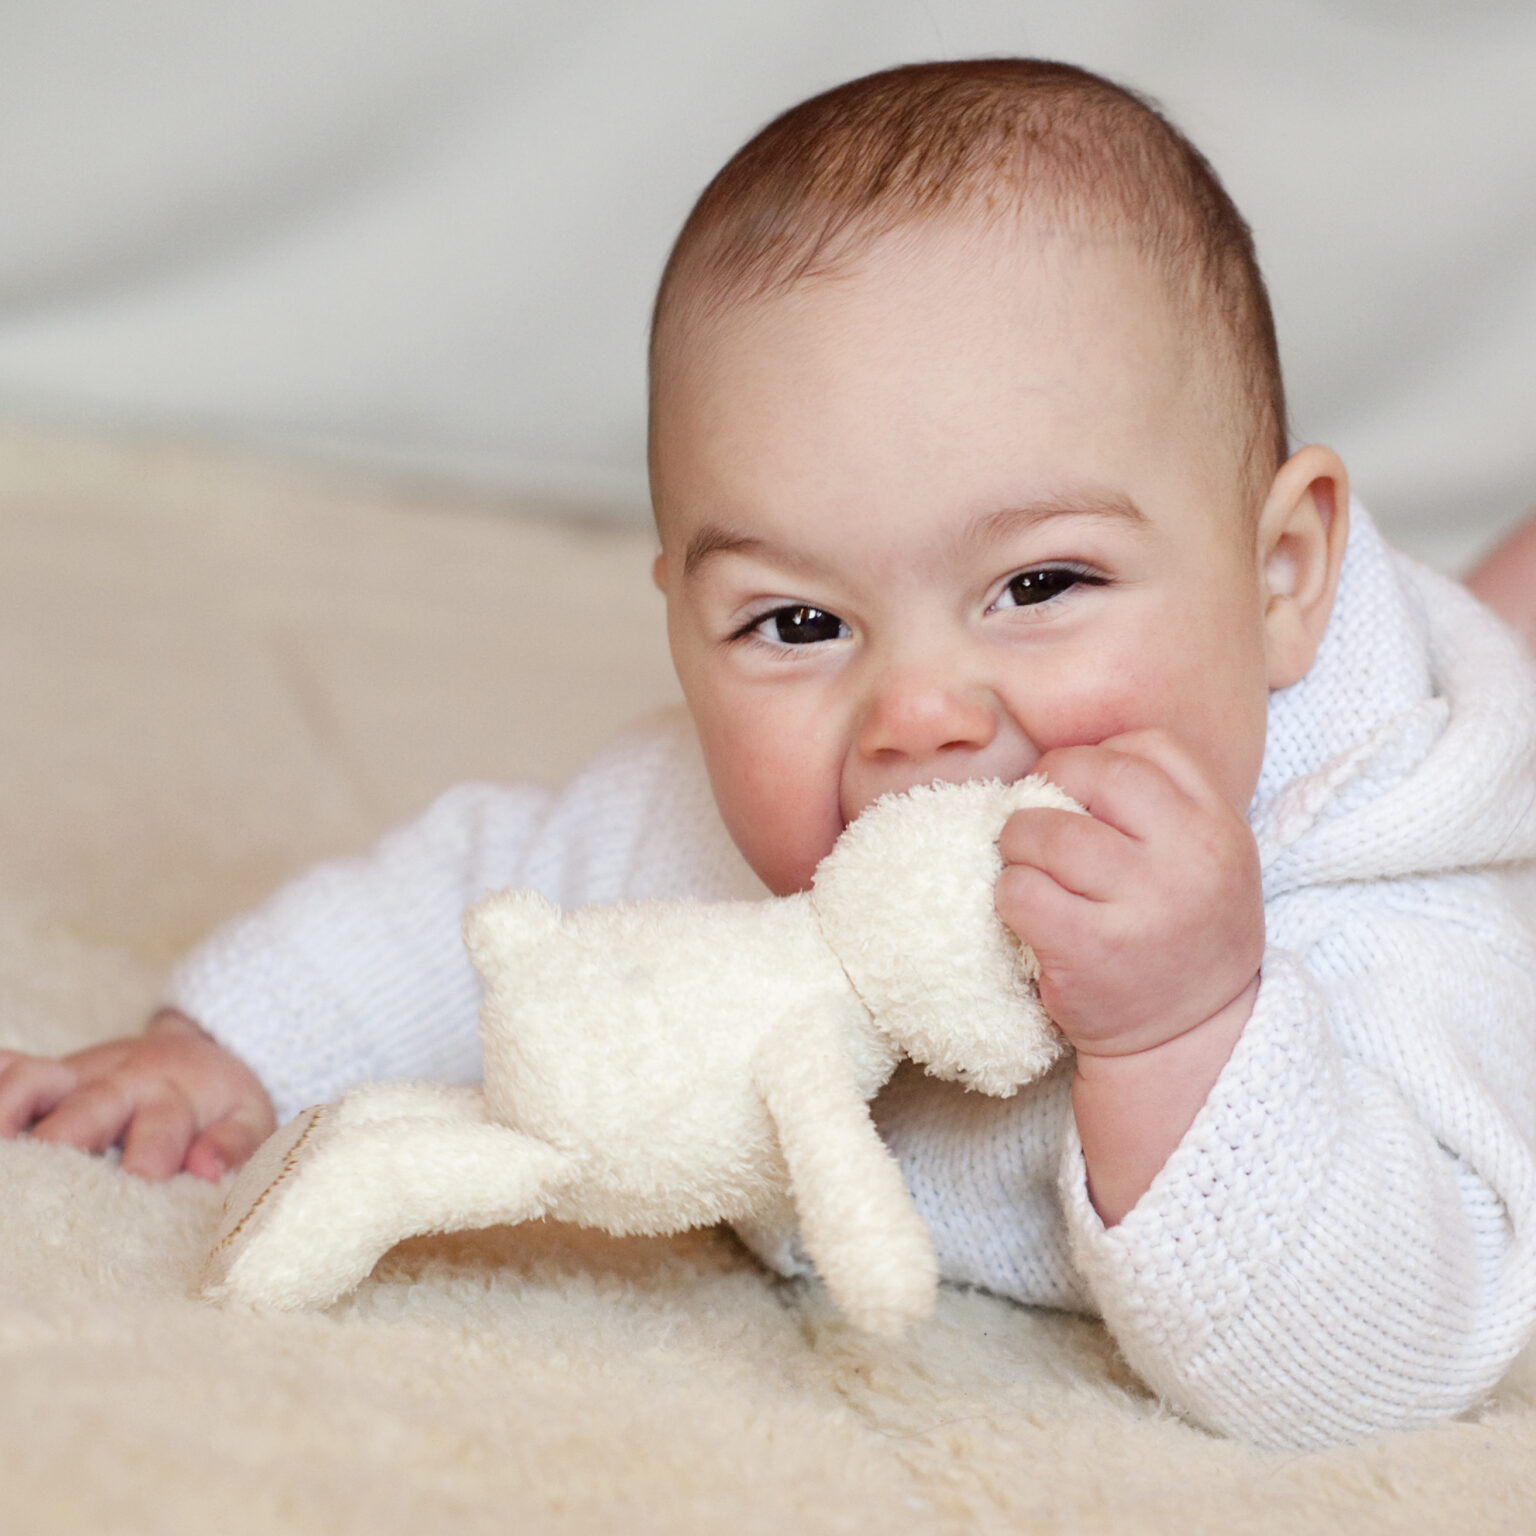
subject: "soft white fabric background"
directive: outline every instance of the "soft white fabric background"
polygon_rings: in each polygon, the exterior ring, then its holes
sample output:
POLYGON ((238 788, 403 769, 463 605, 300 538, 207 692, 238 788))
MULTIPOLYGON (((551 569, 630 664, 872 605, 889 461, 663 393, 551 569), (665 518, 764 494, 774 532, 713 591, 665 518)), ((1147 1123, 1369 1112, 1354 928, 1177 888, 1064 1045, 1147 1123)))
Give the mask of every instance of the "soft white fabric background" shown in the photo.
POLYGON ((1082 62, 1154 93, 1209 154, 1254 225, 1277 306, 1298 432, 1339 446, 1390 534, 1444 564, 1457 564, 1536 499, 1536 10, 1527 0, 698 0, 252 0, 240 6, 195 0, 10 0, 0 28, 0 411, 12 417, 208 433, 530 491, 579 508, 643 517, 643 337, 650 294, 673 231, 708 174, 750 131, 790 101, 852 74, 906 58, 1033 51, 1082 62))

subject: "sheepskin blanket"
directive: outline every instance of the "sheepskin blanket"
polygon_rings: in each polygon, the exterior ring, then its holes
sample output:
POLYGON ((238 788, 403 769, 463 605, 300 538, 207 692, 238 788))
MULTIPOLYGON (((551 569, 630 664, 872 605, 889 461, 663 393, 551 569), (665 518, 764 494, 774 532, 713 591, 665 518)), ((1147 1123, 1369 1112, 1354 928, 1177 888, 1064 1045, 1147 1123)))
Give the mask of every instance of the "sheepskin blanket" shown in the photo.
MULTIPOLYGON (((1468 1532, 1536 1529, 1536 1366, 1524 1359, 1488 1405, 1466 1421, 1329 1453, 1284 1457, 1213 1439, 1167 1415, 1126 1370, 1098 1324, 946 1288, 936 1318, 895 1344, 851 1332, 814 1285, 771 1281, 727 1234, 627 1242, 551 1225, 410 1242, 394 1250, 357 1295, 320 1316, 264 1316, 203 1306, 192 1292, 221 1193, 186 1177, 151 1188, 104 1160, 23 1141, 0 1144, 0 1525, 17 1536, 64 1532, 638 1532, 1468 1532)), ((311 859, 356 846, 464 776, 562 775, 620 718, 672 696, 645 534, 541 519, 417 490, 331 482, 202 450, 69 441, 11 429, 0 446, 0 1043, 54 1052, 137 1026, 167 962, 215 922, 311 859)))

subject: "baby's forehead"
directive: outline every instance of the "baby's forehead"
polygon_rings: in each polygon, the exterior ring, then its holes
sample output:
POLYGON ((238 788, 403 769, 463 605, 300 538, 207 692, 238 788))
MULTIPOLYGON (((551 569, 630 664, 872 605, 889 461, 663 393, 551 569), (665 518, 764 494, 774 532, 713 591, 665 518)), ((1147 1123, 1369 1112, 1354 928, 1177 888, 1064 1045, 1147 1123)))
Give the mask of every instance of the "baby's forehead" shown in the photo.
POLYGON ((1056 496, 1105 501, 1147 466, 1187 450, 1203 483, 1236 487, 1242 458, 1230 397, 1157 268, 1132 244, 1042 236, 1038 229, 980 230, 951 223, 941 230, 890 237, 837 273, 824 273, 783 290, 697 310, 655 378, 651 468, 659 518, 684 505, 701 525, 717 518, 739 533, 759 506, 777 513, 785 502, 864 516, 902 501, 930 473, 919 500, 962 521, 1056 496))
MULTIPOLYGON (((1050 413, 1139 416, 1166 439, 1184 442, 1219 470, 1240 502, 1253 500, 1251 416, 1220 329, 1196 295, 1125 232, 963 216, 953 211, 944 218, 887 232, 841 263, 767 293, 735 291, 673 304, 669 337, 653 359, 652 471, 686 453, 691 465, 719 466, 729 456, 801 455, 807 444, 817 444, 831 476, 845 457, 847 439, 875 415, 905 415, 912 437, 934 433, 958 470, 963 470, 973 426, 979 431, 1016 399, 1021 418, 1044 421, 1050 413), (799 410, 800 394, 816 404, 799 410)), ((677 481, 657 486, 658 511, 677 481)), ((1018 438, 1026 459, 1030 433, 1018 438)))
POLYGON ((1004 220, 951 212, 943 219, 886 232, 832 264, 766 293, 699 280, 699 291, 677 293, 653 356, 653 406, 665 407, 674 381, 728 391, 786 350, 813 351, 815 367, 879 381, 881 360, 904 365, 917 354, 938 377, 971 369, 1003 368, 1054 348, 1066 373, 1073 355, 1110 347, 1121 370, 1159 375, 1170 381, 1228 370, 1229 343, 1196 286, 1172 273, 1123 229, 1067 230, 1021 218, 1004 220))

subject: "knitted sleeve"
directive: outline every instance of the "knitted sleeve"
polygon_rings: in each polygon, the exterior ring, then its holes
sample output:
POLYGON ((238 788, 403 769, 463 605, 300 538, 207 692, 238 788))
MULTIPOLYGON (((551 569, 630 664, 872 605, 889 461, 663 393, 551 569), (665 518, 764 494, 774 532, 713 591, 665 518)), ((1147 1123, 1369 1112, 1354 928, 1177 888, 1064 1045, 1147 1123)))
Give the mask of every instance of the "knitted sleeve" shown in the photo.
POLYGON ((256 911, 226 924, 181 962, 169 980, 164 1002, 186 1013, 254 1070, 272 1097, 280 1122, 367 1079, 424 1076, 460 1082, 476 1080, 481 1065, 477 1033, 478 986, 460 937, 460 915, 482 892, 517 881, 521 862, 552 797, 546 789, 467 784, 444 795, 418 820, 386 836, 370 854, 325 863, 292 882, 256 911))
POLYGON ((1088 1200, 1081 1148, 1068 1120, 1061 1190, 1074 1262, 1129 1363, 1173 1406, 1209 1428, 1275 1447, 1308 1448, 1426 1422, 1470 1408, 1494 1385, 1531 1333, 1536 1312, 1536 968, 1527 931, 1492 897, 1493 875, 1396 884, 1387 903, 1351 888, 1306 893, 1303 921, 1276 923, 1299 947, 1267 954, 1258 1001, 1242 1039, 1192 1127, 1139 1204, 1113 1230, 1104 1228, 1088 1200))

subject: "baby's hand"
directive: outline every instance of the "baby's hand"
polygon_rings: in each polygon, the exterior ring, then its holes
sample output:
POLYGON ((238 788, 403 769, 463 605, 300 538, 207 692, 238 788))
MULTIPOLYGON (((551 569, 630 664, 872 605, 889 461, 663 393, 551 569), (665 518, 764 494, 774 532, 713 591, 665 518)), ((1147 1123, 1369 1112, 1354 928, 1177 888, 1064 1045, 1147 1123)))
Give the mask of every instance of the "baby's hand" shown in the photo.
POLYGON ((0 1051, 0 1136, 11 1138, 30 1128, 32 1138, 98 1152, 121 1143, 123 1169, 155 1182, 184 1170, 211 1181, 244 1162, 276 1125, 270 1097, 248 1067, 181 1014, 166 1010, 156 1015, 142 1036, 107 1042, 58 1060, 0 1051))
POLYGON ((1257 978, 1264 946, 1264 915, 1256 847, 1245 820, 1223 800, 1188 752, 1163 731, 1143 731, 1044 754, 1035 768, 1088 809, 1088 817, 1045 808, 1020 811, 1009 818, 999 842, 1005 865, 996 890, 996 906, 1005 923, 1031 945, 1040 963, 1041 1002, 1081 1056, 1124 1056, 1154 1048, 1195 1028, 1228 1008, 1257 978))

